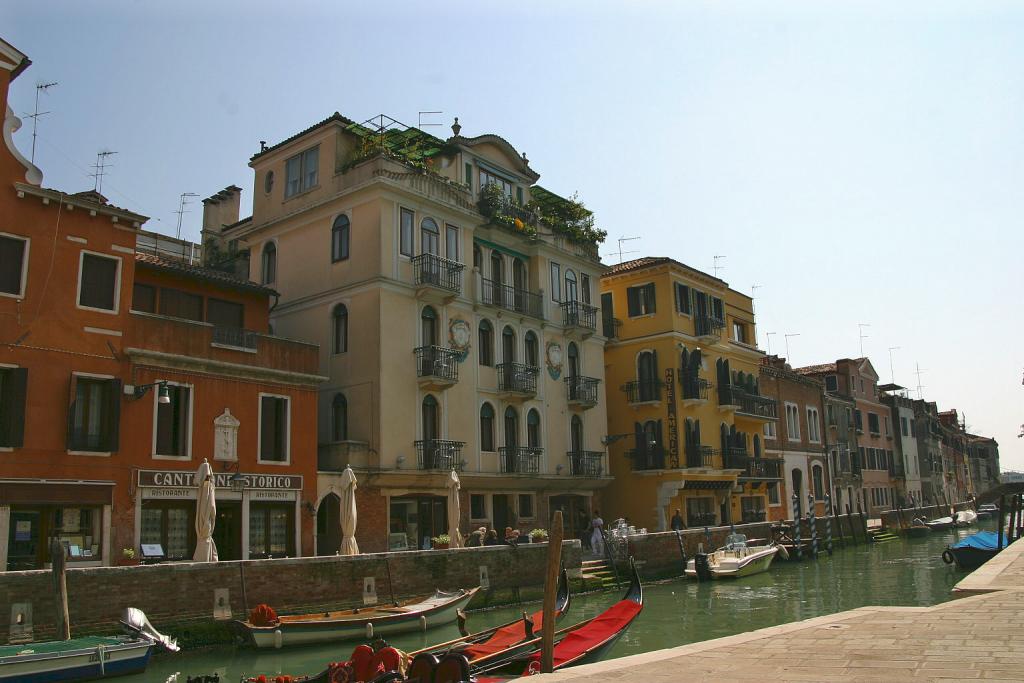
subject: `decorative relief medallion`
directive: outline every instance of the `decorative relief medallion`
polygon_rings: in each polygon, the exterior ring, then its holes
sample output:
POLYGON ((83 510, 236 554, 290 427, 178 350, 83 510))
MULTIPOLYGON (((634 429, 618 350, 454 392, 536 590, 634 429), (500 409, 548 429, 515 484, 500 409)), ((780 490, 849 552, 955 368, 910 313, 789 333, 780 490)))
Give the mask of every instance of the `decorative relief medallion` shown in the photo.
POLYGON ((553 380, 558 380, 560 376, 563 367, 562 350, 561 345, 556 342, 548 342, 546 346, 546 364, 548 373, 553 380))
POLYGON ((471 328, 468 322, 462 319, 455 318, 449 322, 449 344, 458 354, 458 358, 459 362, 463 362, 467 356, 470 348, 471 332, 471 328))

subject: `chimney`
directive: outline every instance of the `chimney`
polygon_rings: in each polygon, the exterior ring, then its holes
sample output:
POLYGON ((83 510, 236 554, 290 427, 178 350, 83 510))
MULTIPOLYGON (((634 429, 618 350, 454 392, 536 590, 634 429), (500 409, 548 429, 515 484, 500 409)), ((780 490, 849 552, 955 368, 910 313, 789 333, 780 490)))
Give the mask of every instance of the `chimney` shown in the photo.
POLYGON ((203 220, 202 227, 204 233, 211 233, 219 235, 223 227, 238 222, 240 215, 241 188, 231 185, 219 192, 203 200, 203 220))

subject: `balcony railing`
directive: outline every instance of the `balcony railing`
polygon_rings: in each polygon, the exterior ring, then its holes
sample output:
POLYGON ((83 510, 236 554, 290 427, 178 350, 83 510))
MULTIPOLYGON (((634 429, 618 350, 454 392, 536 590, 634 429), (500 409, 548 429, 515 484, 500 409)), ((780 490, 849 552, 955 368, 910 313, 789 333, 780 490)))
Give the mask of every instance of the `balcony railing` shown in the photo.
POLYGON ((712 512, 688 512, 687 517, 687 525, 691 527, 714 526, 716 522, 716 515, 712 512))
POLYGON ((418 286, 426 285, 435 287, 455 293, 460 293, 462 286, 462 272, 465 266, 460 263, 429 253, 425 253, 411 259, 414 269, 414 283, 418 286))
POLYGON ((577 301, 568 301, 561 304, 563 323, 564 327, 572 327, 581 328, 592 332, 596 331, 597 309, 596 307, 577 301))
POLYGON ((622 324, 622 320, 612 317, 602 317, 602 335, 609 339, 618 339, 619 335, 619 329, 622 324))
POLYGON ((569 376, 564 379, 566 384, 568 401, 573 404, 589 407, 597 404, 599 399, 599 379, 581 376, 569 376))
POLYGON ((661 397, 663 382, 660 380, 645 380, 641 381, 631 381, 621 386, 621 390, 627 394, 627 399, 629 403, 636 403, 660 401, 661 397))
POLYGON ((567 456, 569 463, 570 476, 599 477, 602 475, 602 463, 603 453, 594 451, 568 451, 567 456))
POLYGON ((719 336, 724 328, 725 325, 724 320, 711 316, 697 316, 694 321, 696 336, 700 337, 719 336))
POLYGON ((459 353, 452 349, 432 345, 415 348, 417 377, 440 380, 447 382, 454 383, 458 381, 459 353))
POLYGON ((703 445, 691 445, 686 448, 686 466, 692 468, 710 468, 714 467, 714 459, 717 452, 712 447, 703 445))
POLYGON ((635 449, 627 451, 626 455, 631 461, 633 471, 665 469, 665 452, 663 446, 655 446, 644 449, 635 449))
POLYGON ((746 509, 742 511, 742 523, 751 523, 764 522, 766 519, 766 511, 763 509, 746 509))
POLYGON ((537 390, 537 379, 539 372, 539 368, 519 363, 501 363, 496 366, 500 391, 522 394, 535 394, 537 390))
POLYGON ((240 328, 215 326, 212 331, 211 343, 239 348, 255 350, 257 347, 257 332, 240 328))
POLYGON ((764 418, 777 418, 777 403, 775 399, 744 392, 740 397, 739 408, 737 412, 764 418))
POLYGON ((781 461, 773 459, 755 458, 745 455, 736 455, 730 454, 726 459, 726 467, 730 469, 739 469, 743 470, 741 477, 756 479, 776 479, 781 478, 781 461))
POLYGON ((543 449, 536 447, 512 446, 499 447, 501 473, 539 474, 540 466, 543 453, 543 449))
POLYGON ((485 305, 493 306, 543 320, 543 299, 540 294, 492 280, 483 278, 482 300, 485 305))
POLYGON ((678 373, 681 395, 683 400, 707 400, 709 390, 712 384, 707 380, 696 376, 692 376, 686 370, 680 369, 678 373))
POLYGON ((466 444, 462 442, 436 439, 414 441, 414 446, 417 453, 417 467, 421 470, 437 470, 444 471, 457 470, 461 471, 463 467, 462 456, 462 449, 466 444))

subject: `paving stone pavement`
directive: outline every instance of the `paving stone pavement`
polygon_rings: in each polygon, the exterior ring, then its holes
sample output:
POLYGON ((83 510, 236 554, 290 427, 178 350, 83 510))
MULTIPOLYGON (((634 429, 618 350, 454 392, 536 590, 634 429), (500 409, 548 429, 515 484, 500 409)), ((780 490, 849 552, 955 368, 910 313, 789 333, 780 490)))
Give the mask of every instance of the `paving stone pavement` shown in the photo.
POLYGON ((543 677, 547 681, 642 681, 649 683, 676 681, 869 681, 874 682, 975 680, 1024 682, 1024 543, 1016 542, 956 586, 959 598, 934 607, 869 607, 679 647, 577 667, 543 677))

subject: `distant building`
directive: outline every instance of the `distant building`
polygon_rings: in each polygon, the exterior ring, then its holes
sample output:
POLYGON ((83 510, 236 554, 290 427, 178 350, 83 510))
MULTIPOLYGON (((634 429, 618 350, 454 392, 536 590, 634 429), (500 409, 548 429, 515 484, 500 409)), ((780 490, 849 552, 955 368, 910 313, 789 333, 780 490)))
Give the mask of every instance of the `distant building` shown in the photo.
POLYGON ((879 387, 882 393, 881 401, 889 407, 891 420, 895 434, 895 446, 890 473, 897 485, 897 503, 902 507, 913 507, 923 502, 920 461, 915 425, 915 414, 913 400, 907 397, 903 387, 893 384, 886 384, 879 387))

